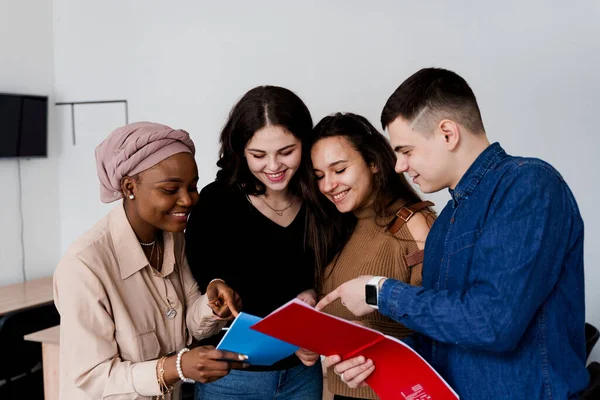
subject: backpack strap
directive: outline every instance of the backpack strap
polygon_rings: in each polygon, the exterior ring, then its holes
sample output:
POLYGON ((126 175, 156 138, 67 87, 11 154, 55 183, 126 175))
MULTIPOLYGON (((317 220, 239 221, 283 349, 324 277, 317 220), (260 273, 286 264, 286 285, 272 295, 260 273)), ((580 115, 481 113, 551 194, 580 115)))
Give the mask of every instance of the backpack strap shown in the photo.
POLYGON ((388 226, 388 230, 392 235, 399 231, 402 226, 408 222, 413 215, 417 212, 426 208, 434 206, 434 203, 430 201, 423 201, 407 206, 403 206, 396 212, 395 216, 389 224, 388 226))
POLYGON ((404 255, 404 257, 407 267, 412 267, 423 262, 424 260, 424 251, 425 250, 421 249, 414 252, 404 255))

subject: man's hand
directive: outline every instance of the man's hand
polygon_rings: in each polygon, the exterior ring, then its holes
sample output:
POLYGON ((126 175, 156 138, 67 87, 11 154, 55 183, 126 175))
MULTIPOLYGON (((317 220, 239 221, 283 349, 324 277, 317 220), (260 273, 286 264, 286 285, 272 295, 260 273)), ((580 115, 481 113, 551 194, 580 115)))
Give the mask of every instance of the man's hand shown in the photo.
POLYGON ((369 375, 373 372, 375 367, 372 360, 368 360, 361 356, 356 357, 343 361, 341 359, 337 354, 324 358, 324 366, 327 367, 334 366, 334 373, 340 376, 342 381, 347 384, 351 388, 358 388, 367 386, 366 380, 369 375))
POLYGON ((239 295, 228 285, 224 281, 216 279, 209 283, 206 292, 209 302, 209 306, 217 317, 224 319, 232 319, 237 316, 242 307, 242 301, 239 295))
POLYGON ((315 290, 314 289, 310 289, 300 293, 296 298, 307 304, 314 308, 317 303, 317 295, 315 290))
POLYGON ((320 311, 327 305, 340 298, 342 304, 351 312, 356 316, 363 316, 376 310, 365 303, 365 286, 373 276, 361 276, 359 277, 344 283, 324 297, 316 306, 316 310, 320 311))

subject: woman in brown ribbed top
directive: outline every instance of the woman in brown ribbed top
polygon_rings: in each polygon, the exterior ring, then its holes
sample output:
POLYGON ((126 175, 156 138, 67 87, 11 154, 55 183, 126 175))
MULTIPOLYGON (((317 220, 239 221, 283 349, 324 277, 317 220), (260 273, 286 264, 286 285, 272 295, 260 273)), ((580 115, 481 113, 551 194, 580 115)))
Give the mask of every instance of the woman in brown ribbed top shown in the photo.
MULTIPOLYGON (((307 238, 315 254, 317 269, 317 282, 322 296, 329 293, 343 283, 362 275, 387 276, 415 285, 421 285, 422 269, 422 251, 427 233, 436 216, 428 207, 433 203, 422 201, 403 176, 396 173, 394 169, 396 158, 386 138, 363 117, 358 115, 337 113, 323 118, 314 129, 312 145, 309 149, 312 162, 311 167, 315 181, 307 185, 308 204, 312 204, 308 217, 307 238), (315 195, 311 195, 309 190, 312 185, 315 195), (397 217, 397 212, 405 218, 397 217)), ((376 312, 358 318, 348 311, 340 301, 334 301, 322 311, 345 319, 354 321, 400 339, 412 332, 400 324, 376 312)), ((368 387, 350 389, 330 368, 328 372, 328 387, 337 399, 353 398, 376 399, 375 393, 368 387)))

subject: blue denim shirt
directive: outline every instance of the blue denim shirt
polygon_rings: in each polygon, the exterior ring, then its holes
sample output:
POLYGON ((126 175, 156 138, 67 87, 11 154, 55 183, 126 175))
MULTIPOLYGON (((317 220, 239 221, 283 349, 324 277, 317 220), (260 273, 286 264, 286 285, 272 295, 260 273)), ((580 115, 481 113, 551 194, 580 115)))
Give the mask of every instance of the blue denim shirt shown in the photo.
POLYGON ((414 345, 428 362, 439 372, 463 399, 571 399, 587 387, 589 378, 586 370, 583 250, 583 223, 574 197, 561 176, 552 166, 538 159, 514 157, 507 154, 497 142, 487 148, 474 162, 451 193, 452 197, 432 227, 426 242, 422 288, 389 279, 384 282, 378 299, 380 312, 415 330, 414 345))

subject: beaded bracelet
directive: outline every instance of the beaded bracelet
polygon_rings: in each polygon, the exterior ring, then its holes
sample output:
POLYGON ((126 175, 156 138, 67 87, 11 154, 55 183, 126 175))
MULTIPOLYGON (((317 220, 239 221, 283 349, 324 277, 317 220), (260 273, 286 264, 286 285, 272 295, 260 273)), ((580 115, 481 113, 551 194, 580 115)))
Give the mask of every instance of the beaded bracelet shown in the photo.
POLYGON ((181 366, 181 359, 184 353, 190 351, 189 348, 183 348, 178 352, 176 360, 176 367, 179 377, 183 382, 188 383, 195 383, 194 379, 186 378, 184 375, 181 366))

